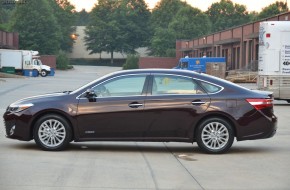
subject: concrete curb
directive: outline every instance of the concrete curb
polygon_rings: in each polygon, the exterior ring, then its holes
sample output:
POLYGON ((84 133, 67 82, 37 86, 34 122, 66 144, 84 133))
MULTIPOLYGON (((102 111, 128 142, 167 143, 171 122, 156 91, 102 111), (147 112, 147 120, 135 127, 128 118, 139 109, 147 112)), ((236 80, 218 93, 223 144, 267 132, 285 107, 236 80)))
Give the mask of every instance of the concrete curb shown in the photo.
POLYGON ((0 81, 2 77, 3 78, 26 78, 26 77, 19 75, 5 73, 1 73, 0 71, 0 81))

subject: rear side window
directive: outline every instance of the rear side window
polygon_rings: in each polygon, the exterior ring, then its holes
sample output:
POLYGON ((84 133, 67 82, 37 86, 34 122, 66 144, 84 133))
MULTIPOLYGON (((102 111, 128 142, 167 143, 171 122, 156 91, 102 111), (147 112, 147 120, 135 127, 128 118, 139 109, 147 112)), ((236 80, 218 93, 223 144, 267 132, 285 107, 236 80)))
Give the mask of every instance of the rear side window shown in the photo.
POLYGON ((206 91, 208 93, 215 93, 220 91, 221 90, 223 89, 219 86, 216 86, 216 85, 204 82, 200 82, 202 86, 206 91))
POLYGON ((153 77, 152 95, 174 94, 184 94, 182 95, 191 94, 203 94, 205 93, 201 87, 191 78, 184 77, 180 76, 170 75, 157 75, 153 77))

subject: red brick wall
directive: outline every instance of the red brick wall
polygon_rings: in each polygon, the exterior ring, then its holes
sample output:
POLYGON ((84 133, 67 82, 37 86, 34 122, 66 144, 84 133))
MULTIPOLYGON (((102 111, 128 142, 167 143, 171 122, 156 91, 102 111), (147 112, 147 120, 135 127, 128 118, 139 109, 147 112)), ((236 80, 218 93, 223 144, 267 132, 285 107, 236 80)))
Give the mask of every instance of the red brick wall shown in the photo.
POLYGON ((242 36, 242 28, 240 27, 238 28, 234 28, 233 31, 233 38, 241 38, 242 36))
POLYGON ((52 68, 56 69, 56 56, 54 55, 42 55, 41 54, 40 59, 44 65, 50 66, 52 68))
POLYGON ((154 57, 141 57, 139 60, 139 67, 140 69, 149 68, 166 68, 170 69, 176 66, 178 62, 178 59, 174 58, 170 58, 154 57))
POLYGON ((243 35, 245 36, 249 35, 254 32, 253 29, 253 24, 247 24, 249 25, 244 25, 243 28, 243 35))
POLYGON ((18 33, 12 32, 13 33, 2 31, 0 31, 0 48, 14 49, 18 49, 18 44, 19 40, 18 37, 18 33))
MULTIPOLYGON (((181 40, 177 40, 176 43, 176 59, 178 59, 182 57, 182 52, 178 50, 182 49, 181 48, 183 43, 181 40)), ((185 46, 185 48, 193 47, 191 45, 190 47, 188 43, 188 47, 185 46)), ((167 59, 169 58, 164 58, 167 59)))

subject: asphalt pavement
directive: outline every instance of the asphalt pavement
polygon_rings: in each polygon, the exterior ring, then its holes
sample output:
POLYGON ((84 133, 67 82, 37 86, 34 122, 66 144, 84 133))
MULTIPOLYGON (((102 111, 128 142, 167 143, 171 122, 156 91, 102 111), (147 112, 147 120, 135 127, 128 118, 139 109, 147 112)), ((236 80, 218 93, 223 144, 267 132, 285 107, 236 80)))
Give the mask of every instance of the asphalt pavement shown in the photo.
MULTIPOLYGON (((0 119, 0 190, 7 190, 118 190, 130 189, 135 190, 214 190, 233 190, 237 189, 246 190, 288 190, 290 186, 290 128, 289 123, 290 105, 283 101, 275 101, 274 111, 278 118, 278 132, 273 138, 261 140, 236 142, 228 153, 220 155, 209 155, 202 152, 198 149, 197 144, 180 143, 140 142, 91 142, 71 143, 67 150, 59 152, 48 152, 40 150, 33 141, 23 142, 5 138, 3 119, 0 119)), ((1 117, 9 104, 21 98, 41 94, 75 89, 105 74, 122 69, 117 67, 107 67, 75 66, 75 70, 63 71, 57 70, 54 77, 18 78, 1 78, 0 83, 0 113, 1 117)))

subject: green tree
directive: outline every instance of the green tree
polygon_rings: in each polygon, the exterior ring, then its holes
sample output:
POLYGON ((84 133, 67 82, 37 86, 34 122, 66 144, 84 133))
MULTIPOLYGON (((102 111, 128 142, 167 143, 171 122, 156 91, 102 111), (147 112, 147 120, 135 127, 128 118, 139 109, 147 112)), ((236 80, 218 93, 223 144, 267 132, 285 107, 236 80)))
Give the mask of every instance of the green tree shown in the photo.
POLYGON ((53 54, 57 53, 59 49, 60 34, 60 29, 55 18, 52 13, 52 9, 49 4, 47 0, 28 0, 25 4, 21 4, 17 5, 13 16, 12 25, 12 30, 19 33, 19 49, 25 49, 36 50, 40 52, 40 54, 53 54))
POLYGON ((196 38, 200 36, 205 35, 211 32, 211 23, 207 15, 204 13, 199 9, 188 6, 187 7, 181 8, 177 13, 173 20, 169 25, 169 28, 173 30, 177 39, 191 39, 196 38))
POLYGON ((76 26, 87 26, 89 22, 89 13, 84 9, 83 8, 80 12, 76 12, 74 13, 76 16, 77 17, 76 22, 76 26))
POLYGON ((286 1, 285 3, 281 1, 276 1, 275 3, 271 4, 268 6, 262 9, 263 10, 259 13, 258 18, 260 20, 262 19, 271 17, 276 15, 279 14, 286 12, 290 11, 289 10, 286 1))
POLYGON ((179 10, 185 7, 189 7, 191 6, 186 3, 179 0, 160 0, 155 7, 152 12, 151 20, 150 21, 153 34, 151 38, 149 47, 150 51, 150 54, 156 56, 163 56, 161 57, 173 56, 172 51, 175 47, 176 37, 175 32, 172 28, 168 28, 170 24, 174 19, 179 10))
POLYGON ((75 32, 75 28, 74 26, 76 21, 75 8, 68 0, 48 0, 53 10, 53 13, 56 19, 57 23, 57 24, 60 28, 61 35, 60 36, 60 49, 64 51, 69 52, 72 50, 72 45, 73 47, 74 39, 70 36, 75 32))
POLYGON ((113 13, 117 10, 117 1, 105 0, 99 0, 98 2, 92 10, 90 14, 90 21, 85 31, 86 35, 85 38, 85 42, 88 50, 90 50, 90 54, 96 53, 100 53, 104 51, 111 53, 111 63, 113 63, 113 52, 118 49, 122 42, 122 35, 117 38, 117 34, 120 33, 119 27, 117 22, 113 13))
POLYGON ((258 20, 258 17, 259 13, 255 11, 253 11, 249 13, 250 22, 253 22, 258 20))
POLYGON ((4 1, 1 6, 1 0, 0 2, 0 30, 10 31, 9 30, 9 21, 12 15, 14 7, 15 7, 15 4, 4 4, 4 1))
POLYGON ((175 49, 176 37, 175 33, 173 30, 169 29, 165 29, 160 27, 161 28, 157 28, 154 35, 151 40, 151 47, 150 45, 151 54, 161 57, 171 57, 172 55, 171 53, 169 56, 168 52, 170 52, 169 50, 175 49))
POLYGON ((85 30, 86 34, 85 40, 87 48, 91 53, 100 53, 104 51, 111 54, 111 63, 113 63, 113 56, 114 52, 129 53, 134 53, 136 48, 141 47, 146 44, 149 34, 149 29, 148 25, 150 13, 144 1, 145 0, 99 0, 93 9, 91 13, 90 21, 88 25, 85 30))
POLYGON ((154 8, 152 12, 151 22, 153 29, 162 28, 168 28, 169 25, 175 16, 176 14, 181 8, 189 6, 189 5, 184 2, 183 2, 180 0, 160 0, 154 8))
POLYGON ((234 4, 231 0, 221 0, 220 2, 214 3, 210 6, 206 12, 209 16, 210 19, 212 23, 212 27, 213 31, 214 32, 226 29, 232 27, 244 24, 250 22, 251 17, 248 14, 247 9, 246 11, 246 6, 238 4, 234 4))

